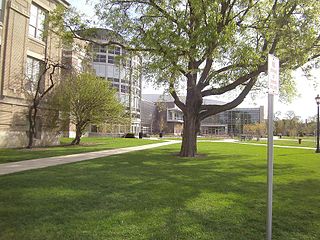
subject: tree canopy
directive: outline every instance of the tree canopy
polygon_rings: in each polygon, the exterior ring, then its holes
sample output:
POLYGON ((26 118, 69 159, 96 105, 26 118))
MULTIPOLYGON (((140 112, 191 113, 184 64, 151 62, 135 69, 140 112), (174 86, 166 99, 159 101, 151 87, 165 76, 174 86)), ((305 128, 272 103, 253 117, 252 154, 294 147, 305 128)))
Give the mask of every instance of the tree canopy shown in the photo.
POLYGON ((120 104, 115 95, 115 90, 112 89, 109 82, 89 73, 83 73, 76 75, 70 75, 66 80, 62 81, 55 91, 55 93, 51 100, 52 104, 61 112, 61 116, 65 117, 71 123, 76 127, 76 136, 72 144, 79 144, 81 136, 89 124, 96 124, 121 122, 119 121, 124 115, 124 107, 120 104))
MULTIPOLYGON (((274 54, 280 59, 281 85, 282 97, 289 98, 295 90, 294 83, 291 77, 291 71, 312 61, 319 61, 320 51, 319 39, 320 19, 320 5, 318 0, 144 0, 100 0, 96 6, 96 11, 104 26, 113 30, 127 41, 127 50, 144 52, 145 77, 167 86, 177 105, 184 113, 184 123, 183 142, 180 154, 184 156, 194 156, 196 152, 196 136, 200 126, 200 121, 211 115, 236 107, 243 101, 250 91, 265 89, 266 83, 264 76, 267 69, 267 54, 274 54), (234 100, 222 105, 203 105, 203 98, 209 96, 218 96, 234 91, 234 100), (186 101, 180 101, 178 89, 185 87, 181 94, 186 96, 186 101)), ((79 23, 79 18, 73 16, 67 21, 68 28, 73 35, 85 25, 79 23)))
MULTIPOLYGON (((148 71, 152 78, 170 83, 176 83, 193 74, 197 76, 196 83, 200 89, 206 89, 201 96, 218 95, 239 87, 244 88, 243 84, 265 71, 267 54, 272 53, 281 59, 282 74, 301 66, 311 59, 319 56, 319 21, 320 7, 318 1, 298 0, 277 1, 263 0, 256 1, 248 0, 219 1, 203 0, 176 0, 172 1, 138 0, 102 0, 96 7, 100 17, 107 25, 130 41, 131 46, 135 49, 149 52, 148 71)), ((285 91, 289 84, 283 83, 285 91)), ((288 81, 287 77, 282 80, 288 81)))
POLYGON ((116 31, 129 40, 132 49, 146 52, 146 74, 157 81, 167 84, 176 104, 184 113, 184 138, 181 151, 181 156, 194 156, 196 151, 196 134, 198 130, 200 121, 209 116, 238 106, 251 90, 266 86, 265 80, 261 77, 267 70, 267 54, 274 54, 280 59, 281 73, 281 83, 283 96, 287 96, 295 88, 289 72, 319 57, 320 3, 316 0, 215 0, 102 0, 96 6, 97 12, 106 25, 116 31), (223 105, 214 105, 206 106, 202 105, 203 97, 223 94, 235 90, 237 95, 233 100, 223 105), (182 82, 186 87, 186 103, 179 100, 177 88, 182 82))

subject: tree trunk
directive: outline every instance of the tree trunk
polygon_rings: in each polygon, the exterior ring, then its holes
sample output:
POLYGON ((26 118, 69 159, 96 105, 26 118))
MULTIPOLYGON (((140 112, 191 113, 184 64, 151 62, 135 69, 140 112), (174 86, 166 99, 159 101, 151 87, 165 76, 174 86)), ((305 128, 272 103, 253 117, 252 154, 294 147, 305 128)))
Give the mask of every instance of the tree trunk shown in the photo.
POLYGON ((28 116, 29 127, 28 132, 28 144, 26 148, 31 149, 33 146, 33 141, 35 133, 35 122, 34 119, 35 121, 34 115, 36 114, 32 112, 34 112, 34 107, 32 106, 29 107, 28 116))
POLYGON ((196 114, 188 113, 188 114, 184 116, 184 117, 183 138, 180 152, 180 156, 183 157, 195 157, 197 153, 197 134, 199 130, 199 122, 196 114))
POLYGON ((71 143, 71 145, 79 145, 80 141, 81 141, 82 133, 82 127, 80 125, 76 125, 76 134, 75 138, 71 143))

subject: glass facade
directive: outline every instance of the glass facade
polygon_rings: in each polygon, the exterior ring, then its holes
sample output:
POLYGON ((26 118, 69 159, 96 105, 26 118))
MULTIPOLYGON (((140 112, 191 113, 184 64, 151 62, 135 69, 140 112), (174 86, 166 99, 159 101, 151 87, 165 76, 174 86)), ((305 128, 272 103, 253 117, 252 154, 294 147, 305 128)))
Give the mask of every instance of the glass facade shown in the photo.
POLYGON ((263 107, 258 108, 238 108, 226 111, 213 116, 208 117, 201 122, 201 134, 221 134, 238 135, 243 133, 243 125, 248 124, 259 123, 263 121, 263 107))
POLYGON ((114 45, 109 46, 96 44, 92 46, 92 51, 93 61, 92 65, 96 72, 96 75, 111 82, 111 85, 117 90, 119 101, 125 106, 131 117, 131 131, 137 134, 140 130, 141 120, 140 121, 141 89, 141 72, 140 68, 141 64, 140 58, 137 56, 130 57, 122 47, 114 45))

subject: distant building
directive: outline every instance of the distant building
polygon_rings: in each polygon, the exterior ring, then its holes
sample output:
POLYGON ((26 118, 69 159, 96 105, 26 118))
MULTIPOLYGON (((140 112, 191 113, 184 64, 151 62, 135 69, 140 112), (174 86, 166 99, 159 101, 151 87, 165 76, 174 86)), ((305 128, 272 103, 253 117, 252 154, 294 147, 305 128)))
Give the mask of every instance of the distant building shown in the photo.
POLYGON ((260 123, 264 121, 264 108, 265 107, 261 106, 257 108, 237 108, 225 111, 217 114, 218 115, 211 116, 201 121, 200 132, 204 135, 220 135, 224 134, 233 135, 239 135, 243 133, 243 125, 248 124, 260 123))
MULTIPOLYGON (((163 96, 158 94, 142 94, 142 124, 144 133, 155 134, 162 132, 174 135, 181 135, 183 130, 183 112, 175 105, 172 97, 167 95, 163 96)), ((201 121, 200 130, 200 134, 205 135, 238 135, 243 133, 243 125, 262 122, 264 119, 264 108, 262 106, 258 108, 237 108, 223 112, 213 116, 211 116, 201 121)), ((219 105, 224 104, 223 102, 209 99, 204 99, 204 104, 208 105, 212 104, 219 105)), ((185 97, 180 97, 181 101, 185 101, 185 97)))
MULTIPOLYGON (((26 91, 32 93, 34 85, 37 79, 45 58, 55 62, 60 62, 62 55, 61 40, 51 32, 47 37, 42 36, 45 29, 44 21, 48 13, 54 10, 57 5, 61 4, 68 8, 69 4, 66 0, 13 0, 15 1, 0 0, 0 147, 21 147, 27 145, 27 136, 26 131, 28 131, 27 110, 30 103, 27 99, 26 91)), ((42 120, 41 115, 39 111, 34 145, 46 145, 60 142, 56 134, 50 132, 42 120)), ((46 76, 43 84, 48 84, 49 78, 46 76)))
POLYGON ((156 108, 155 107, 155 103, 146 99, 143 99, 142 97, 141 104, 141 131, 144 133, 153 133, 154 131, 154 125, 153 120, 154 122, 154 116, 156 108))
POLYGON ((95 71, 97 76, 104 78, 112 83, 112 85, 117 91, 119 100, 124 104, 129 114, 130 122, 130 126, 120 125, 113 127, 112 132, 114 133, 123 134, 127 132, 131 132, 137 134, 141 131, 141 117, 140 113, 141 103, 142 75, 141 70, 142 58, 138 55, 133 55, 124 49, 125 42, 122 38, 110 30, 104 29, 97 29, 95 40, 102 44, 94 44, 92 49, 93 53, 92 66, 95 71), (114 45, 104 45, 110 41, 114 41, 114 45))
MULTIPOLYGON (((88 135, 122 135, 129 132, 137 134, 141 131, 141 117, 140 113, 141 103, 141 91, 142 79, 141 68, 142 60, 140 56, 127 52, 124 47, 126 43, 122 37, 113 31, 106 29, 97 28, 90 31, 90 36, 84 36, 84 38, 90 38, 90 41, 76 41, 75 47, 64 50, 64 62, 71 66, 70 70, 75 70, 79 72, 90 69, 94 71, 97 76, 110 82, 113 88, 116 90, 118 99, 125 107, 128 114, 128 120, 125 124, 121 123, 103 126, 91 125, 88 129, 88 135)), ((73 131, 69 131, 69 136, 73 137, 73 131)))

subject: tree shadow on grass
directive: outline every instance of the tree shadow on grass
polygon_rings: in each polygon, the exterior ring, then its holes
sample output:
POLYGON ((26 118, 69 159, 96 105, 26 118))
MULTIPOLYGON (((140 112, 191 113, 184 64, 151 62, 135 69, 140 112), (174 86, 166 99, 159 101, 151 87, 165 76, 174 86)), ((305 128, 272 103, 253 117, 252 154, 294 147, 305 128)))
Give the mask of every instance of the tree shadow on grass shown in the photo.
MULTIPOLYGON (((0 238, 23 239, 202 239, 233 240, 264 239, 266 195, 266 162, 261 156, 235 152, 229 155, 228 152, 218 153, 207 152, 207 158, 188 159, 171 156, 177 150, 173 145, 165 148, 114 156, 95 160, 1 177, 0 186, 0 226, 3 230, 0 234, 0 238)), ((320 183, 318 179, 309 179, 297 178, 295 182, 285 181, 289 174, 301 174, 301 169, 290 163, 279 163, 274 166, 278 172, 279 183, 275 182, 274 227, 275 239, 318 239, 320 216, 316 209, 319 209, 319 190, 315 190, 320 183), (299 190, 304 192, 297 196, 299 190)), ((310 175, 314 174, 310 168, 310 175)))

